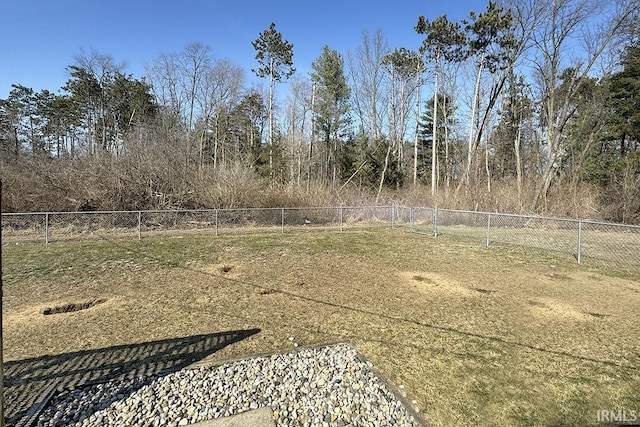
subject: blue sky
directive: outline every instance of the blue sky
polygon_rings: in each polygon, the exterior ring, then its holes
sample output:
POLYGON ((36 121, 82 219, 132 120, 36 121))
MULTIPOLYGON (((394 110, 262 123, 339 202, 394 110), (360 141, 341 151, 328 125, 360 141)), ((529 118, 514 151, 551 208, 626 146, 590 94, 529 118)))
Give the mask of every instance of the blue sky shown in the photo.
POLYGON ((256 66, 255 55, 251 42, 273 22, 286 40, 294 44, 294 66, 302 73, 308 72, 311 63, 320 53, 325 44, 345 55, 361 43, 363 29, 372 33, 381 28, 391 47, 417 48, 422 38, 412 30, 420 14, 432 19, 446 13, 452 21, 465 18, 471 10, 480 11, 486 8, 487 0, 451 0, 438 2, 423 0, 360 1, 338 0, 315 1, 295 0, 246 1, 238 0, 155 0, 5 0, 0 15, 0 98, 6 98, 13 84, 21 84, 38 91, 45 88, 56 93, 68 78, 66 67, 74 62, 73 57, 83 49, 111 55, 118 62, 126 62, 125 71, 139 78, 144 75, 144 65, 162 53, 177 52, 192 42, 200 42, 210 47, 215 57, 229 59, 246 70, 247 77, 253 79, 251 69, 256 66))

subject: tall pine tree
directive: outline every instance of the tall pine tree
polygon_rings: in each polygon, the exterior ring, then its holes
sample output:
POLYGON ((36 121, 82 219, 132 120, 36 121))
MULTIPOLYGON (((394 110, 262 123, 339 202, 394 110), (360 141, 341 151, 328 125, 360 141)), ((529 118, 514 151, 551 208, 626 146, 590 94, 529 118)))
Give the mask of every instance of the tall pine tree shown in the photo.
POLYGON ((312 64, 311 78, 317 89, 317 93, 314 108, 316 130, 322 136, 325 150, 323 165, 324 177, 331 177, 334 186, 338 177, 338 162, 339 148, 338 141, 346 132, 349 122, 349 106, 348 102, 351 91, 344 73, 344 61, 342 56, 336 51, 325 45, 320 56, 312 64))
POLYGON ((251 43, 256 51, 256 59, 260 65, 259 68, 251 70, 259 77, 269 77, 269 103, 268 107, 269 121, 269 161, 270 175, 273 175, 273 161, 274 127, 273 107, 274 99, 274 84, 290 77, 295 73, 295 68, 293 68, 293 45, 282 38, 282 34, 276 30, 275 23, 271 23, 270 27, 261 33, 257 39, 251 43))

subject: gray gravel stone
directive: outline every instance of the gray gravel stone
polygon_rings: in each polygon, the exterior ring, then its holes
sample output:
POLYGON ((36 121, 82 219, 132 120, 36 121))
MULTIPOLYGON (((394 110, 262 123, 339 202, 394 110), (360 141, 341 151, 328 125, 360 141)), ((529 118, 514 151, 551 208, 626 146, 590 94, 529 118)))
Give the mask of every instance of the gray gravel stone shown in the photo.
POLYGON ((359 359, 356 350, 345 344, 318 348, 298 350, 283 354, 238 361, 220 366, 185 370, 152 379, 136 378, 79 389, 55 396, 39 417, 37 427, 68 425, 78 427, 101 426, 181 426, 268 406, 272 408, 276 426, 404 426, 411 427, 420 425, 378 377, 371 372, 371 364, 359 359))

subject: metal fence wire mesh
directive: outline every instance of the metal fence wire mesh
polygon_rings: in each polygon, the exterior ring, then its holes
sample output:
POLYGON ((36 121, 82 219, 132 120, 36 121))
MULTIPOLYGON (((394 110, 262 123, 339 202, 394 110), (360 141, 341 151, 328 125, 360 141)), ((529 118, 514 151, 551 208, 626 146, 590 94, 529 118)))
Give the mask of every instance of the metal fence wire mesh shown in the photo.
POLYGON ((444 237, 482 244, 490 247, 496 245, 514 245, 571 255, 579 262, 640 269, 640 226, 561 218, 554 218, 395 205, 391 206, 352 206, 295 208, 231 209, 155 211, 79 212, 21 213, 2 213, 2 243, 41 242, 98 238, 140 238, 156 234, 196 232, 212 235, 260 233, 298 233, 310 231, 341 231, 392 228, 440 237, 444 237))
POLYGON ((580 243, 581 249, 580 256, 580 260, 588 262, 599 261, 614 265, 628 265, 640 269, 640 227, 636 226, 628 226, 587 221, 580 223, 580 243))
POLYGON ((575 257, 578 262, 584 262, 594 265, 616 266, 624 268, 640 269, 640 226, 570 219, 480 212, 417 207, 393 206, 393 227, 425 234, 483 244, 489 247, 493 245, 512 245, 567 254, 575 257))

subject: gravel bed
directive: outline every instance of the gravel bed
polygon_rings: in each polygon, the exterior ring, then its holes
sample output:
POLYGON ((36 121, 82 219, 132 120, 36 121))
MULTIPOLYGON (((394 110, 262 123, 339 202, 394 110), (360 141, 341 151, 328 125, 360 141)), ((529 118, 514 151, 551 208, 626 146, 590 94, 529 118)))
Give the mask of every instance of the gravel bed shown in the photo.
POLYGON ((356 350, 345 343, 318 348, 297 350, 288 353, 242 360, 217 366, 188 369, 156 378, 137 379, 101 384, 62 393, 53 397, 38 419, 37 427, 59 426, 180 426, 239 413, 262 407, 272 407, 276 426, 422 426, 372 370, 370 362, 361 360, 356 350))

